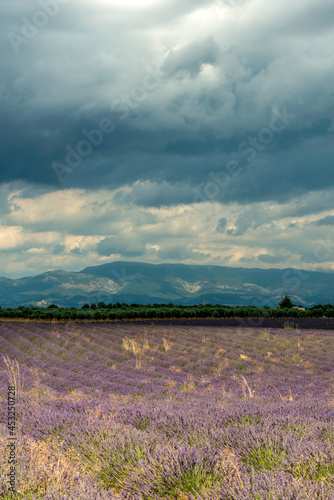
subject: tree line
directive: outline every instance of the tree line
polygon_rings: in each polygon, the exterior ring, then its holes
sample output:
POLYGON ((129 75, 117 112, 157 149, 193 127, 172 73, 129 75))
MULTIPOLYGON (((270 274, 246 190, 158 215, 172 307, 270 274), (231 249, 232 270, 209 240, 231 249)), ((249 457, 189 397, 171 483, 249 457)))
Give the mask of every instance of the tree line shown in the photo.
POLYGON ((97 304, 84 304, 81 309, 72 307, 67 308, 52 304, 44 308, 20 306, 16 308, 0 308, 0 318, 10 318, 38 320, 54 320, 58 321, 69 320, 116 320, 139 319, 193 319, 214 318, 218 319, 229 318, 334 318, 334 305, 315 305, 309 308, 298 309, 286 295, 279 303, 278 308, 248 306, 234 306, 213 304, 193 305, 175 305, 171 303, 153 304, 144 305, 135 303, 129 304, 124 303, 108 304, 101 302, 97 304))

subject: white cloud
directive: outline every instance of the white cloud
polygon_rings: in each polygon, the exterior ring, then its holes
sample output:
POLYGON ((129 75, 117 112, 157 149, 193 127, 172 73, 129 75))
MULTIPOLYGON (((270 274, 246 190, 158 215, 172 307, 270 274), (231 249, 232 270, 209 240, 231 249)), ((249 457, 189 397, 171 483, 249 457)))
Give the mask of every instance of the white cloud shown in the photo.
MULTIPOLYGON (((135 260, 154 263, 171 262, 181 262, 189 264, 210 264, 247 267, 303 267, 306 256, 313 256, 318 240, 327 238, 328 229, 326 225, 316 225, 317 221, 333 216, 328 193, 323 193, 324 205, 328 194, 328 206, 322 210, 314 193, 284 204, 268 202, 254 203, 249 205, 210 203, 180 205, 158 208, 144 207, 126 203, 121 198, 114 202, 115 191, 65 190, 57 193, 51 192, 25 198, 22 193, 15 192, 9 196, 12 213, 5 216, 12 224, 0 227, 0 266, 8 264, 7 275, 31 274, 55 268, 77 271, 85 267, 114 260, 135 260), (70 230, 79 227, 81 232, 70 230), (121 219, 114 214, 121 214, 121 219), (49 231, 51 225, 55 230, 49 231)), ((329 256, 328 261, 318 262, 318 269, 334 269, 334 256, 329 256)), ((126 187, 129 193, 139 185, 126 187)))

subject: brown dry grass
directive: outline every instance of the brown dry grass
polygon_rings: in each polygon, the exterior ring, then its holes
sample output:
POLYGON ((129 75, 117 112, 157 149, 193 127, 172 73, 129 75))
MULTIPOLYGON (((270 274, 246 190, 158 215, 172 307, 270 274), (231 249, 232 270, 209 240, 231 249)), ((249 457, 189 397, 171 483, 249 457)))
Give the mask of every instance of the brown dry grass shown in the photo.
MULTIPOLYGON (((60 440, 55 438, 42 441, 38 441, 26 436, 18 435, 17 446, 17 483, 18 487, 17 492, 21 495, 26 495, 33 492, 37 492, 42 495, 49 487, 55 488, 57 492, 62 493, 68 492, 75 483, 82 478, 89 475, 84 468, 70 456, 63 451, 63 444, 60 440)), ((7 468, 7 436, 4 434, 0 434, 0 452, 1 462, 0 471, 2 476, 8 473, 7 468)))
POLYGON ((9 356, 2 356, 4 362, 6 366, 6 370, 8 378, 8 381, 9 385, 15 388, 16 393, 19 393, 23 391, 23 381, 20 372, 20 367, 18 362, 14 359, 9 358, 9 356))

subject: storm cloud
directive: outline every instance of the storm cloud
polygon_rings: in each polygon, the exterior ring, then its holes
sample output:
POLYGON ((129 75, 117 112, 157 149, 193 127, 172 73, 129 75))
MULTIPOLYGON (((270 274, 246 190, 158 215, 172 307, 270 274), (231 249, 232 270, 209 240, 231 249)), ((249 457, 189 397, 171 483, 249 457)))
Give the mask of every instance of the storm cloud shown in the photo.
MULTIPOLYGON (((330 0, 299 0, 292 2, 177 0, 96 0, 42 0, 31 2, 3 0, 1 4, 0 57, 0 157, 1 275, 15 276, 56 267, 72 270, 118 258, 156 263, 169 261, 229 265, 299 267, 313 251, 315 241, 325 238, 334 221, 333 193, 334 189, 333 153, 334 77, 334 3, 330 0)), ((334 269, 332 256, 318 264, 321 269, 334 269)))

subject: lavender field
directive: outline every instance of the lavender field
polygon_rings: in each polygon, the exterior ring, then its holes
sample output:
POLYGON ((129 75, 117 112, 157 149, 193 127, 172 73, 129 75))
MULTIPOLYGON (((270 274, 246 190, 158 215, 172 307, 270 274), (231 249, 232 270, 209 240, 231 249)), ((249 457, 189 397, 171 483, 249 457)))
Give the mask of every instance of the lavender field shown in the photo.
POLYGON ((2 322, 0 326, 0 386, 1 395, 0 497, 27 499, 128 499, 157 500, 161 499, 200 500, 298 499, 303 500, 334 499, 334 332, 329 330, 299 330, 293 324, 281 329, 230 328, 98 323, 64 324, 2 322), (6 486, 7 462, 7 386, 15 384, 19 394, 16 406, 17 422, 17 494, 9 494, 6 486))

